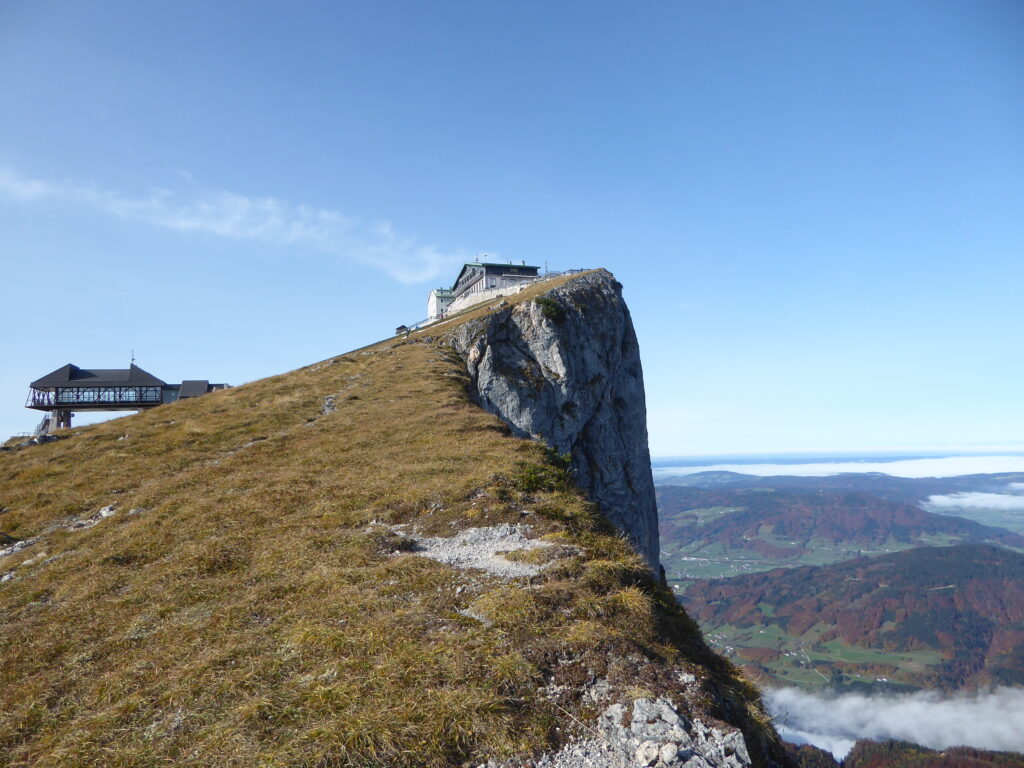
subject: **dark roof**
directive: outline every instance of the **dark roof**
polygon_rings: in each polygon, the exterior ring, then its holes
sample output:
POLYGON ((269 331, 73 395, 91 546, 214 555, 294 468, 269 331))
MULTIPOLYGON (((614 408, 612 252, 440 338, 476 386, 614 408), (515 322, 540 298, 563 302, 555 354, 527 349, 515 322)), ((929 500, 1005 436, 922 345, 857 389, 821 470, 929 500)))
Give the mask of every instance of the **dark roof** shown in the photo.
POLYGON ((209 380, 183 380, 179 389, 179 399, 199 396, 205 394, 209 391, 209 380))
POLYGON ((463 265, 454 282, 452 290, 454 290, 466 269, 472 266, 491 267, 526 269, 530 269, 539 270, 539 267, 530 265, 505 263, 477 262, 468 262, 463 265))
POLYGON ((164 386, 165 382, 133 364, 127 369, 83 369, 69 363, 31 383, 31 388, 48 389, 56 387, 83 386, 91 387, 112 386, 164 386))

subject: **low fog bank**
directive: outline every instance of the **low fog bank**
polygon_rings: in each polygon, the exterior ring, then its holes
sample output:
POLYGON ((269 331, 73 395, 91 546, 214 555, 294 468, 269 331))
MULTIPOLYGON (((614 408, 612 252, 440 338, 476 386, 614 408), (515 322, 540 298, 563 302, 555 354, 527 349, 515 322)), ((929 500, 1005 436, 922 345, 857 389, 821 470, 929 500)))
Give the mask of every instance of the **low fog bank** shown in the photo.
MULTIPOLYGON (((926 509, 946 509, 969 508, 1007 510, 1024 510, 1024 495, 1015 495, 980 492, 961 492, 947 495, 931 495, 921 506, 926 509)), ((1019 482, 1010 486, 1021 486, 1019 482)))
POLYGON ((860 694, 827 695, 810 693, 796 688, 770 688, 763 691, 764 700, 780 734, 793 743, 808 743, 830 751, 839 759, 845 756, 857 739, 910 741, 936 750, 961 745, 992 750, 1024 752, 1024 688, 1000 688, 988 693, 945 697, 932 691, 898 696, 868 696, 860 694))

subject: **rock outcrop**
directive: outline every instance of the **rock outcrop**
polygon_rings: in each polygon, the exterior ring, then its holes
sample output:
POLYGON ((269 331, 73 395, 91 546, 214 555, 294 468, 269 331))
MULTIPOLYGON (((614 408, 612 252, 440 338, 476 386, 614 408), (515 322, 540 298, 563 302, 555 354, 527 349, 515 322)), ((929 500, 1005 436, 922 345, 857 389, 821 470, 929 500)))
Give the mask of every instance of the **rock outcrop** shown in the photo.
POLYGON ((679 712, 669 699, 636 699, 630 708, 620 703, 608 707, 601 715, 595 735, 599 737, 571 743, 554 755, 543 758, 537 768, 748 768, 752 764, 742 734, 737 730, 725 730, 705 725, 701 720, 692 720, 679 712))
POLYGON ((556 287, 533 300, 498 309, 484 317, 464 323, 453 333, 452 344, 466 361, 473 395, 481 406, 502 418, 518 436, 543 440, 560 454, 569 454, 577 481, 613 523, 628 535, 656 573, 659 566, 657 515, 647 436, 644 386, 638 343, 620 286, 606 270, 596 270, 556 287))

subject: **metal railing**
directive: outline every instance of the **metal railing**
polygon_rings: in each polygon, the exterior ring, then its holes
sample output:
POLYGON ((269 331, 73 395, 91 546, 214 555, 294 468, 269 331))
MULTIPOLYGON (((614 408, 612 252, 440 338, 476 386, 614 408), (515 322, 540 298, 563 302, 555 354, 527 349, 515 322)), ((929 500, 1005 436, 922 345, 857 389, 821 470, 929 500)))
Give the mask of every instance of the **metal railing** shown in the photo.
POLYGON ((552 271, 546 272, 544 276, 539 279, 545 279, 551 277, 563 276, 567 275, 578 274, 589 271, 591 271, 591 268, 577 268, 563 271, 552 271))
POLYGON ((50 390, 31 389, 25 407, 36 408, 49 408, 98 407, 118 405, 149 405, 162 403, 162 388, 151 386, 106 386, 104 387, 60 387, 50 390))

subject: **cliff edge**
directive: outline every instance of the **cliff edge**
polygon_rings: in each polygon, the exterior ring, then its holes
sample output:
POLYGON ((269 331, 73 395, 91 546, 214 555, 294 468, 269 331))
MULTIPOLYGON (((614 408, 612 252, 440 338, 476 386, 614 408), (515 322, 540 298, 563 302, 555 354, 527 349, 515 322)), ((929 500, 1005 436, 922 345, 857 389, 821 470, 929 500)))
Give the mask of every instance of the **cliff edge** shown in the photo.
POLYGON ((463 323, 452 335, 452 344, 467 363, 473 400, 508 423, 515 435, 545 441, 556 453, 568 455, 576 482, 598 505, 603 514, 628 536, 654 572, 659 572, 659 553, 657 512, 647 437, 645 395, 639 347, 620 284, 606 270, 595 270, 551 289, 529 301, 501 307, 480 318, 463 323))

